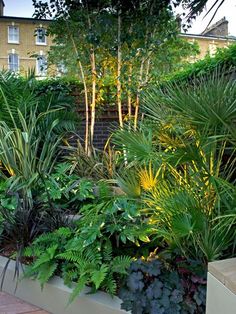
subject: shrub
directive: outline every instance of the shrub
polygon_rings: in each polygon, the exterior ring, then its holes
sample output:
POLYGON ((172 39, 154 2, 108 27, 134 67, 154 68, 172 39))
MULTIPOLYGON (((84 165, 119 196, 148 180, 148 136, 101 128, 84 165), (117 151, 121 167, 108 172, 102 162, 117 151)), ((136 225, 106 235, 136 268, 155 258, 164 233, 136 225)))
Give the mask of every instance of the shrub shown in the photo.
POLYGON ((216 70, 220 71, 231 72, 232 68, 235 68, 236 64, 236 44, 232 44, 226 48, 217 49, 215 56, 208 55, 203 59, 196 62, 185 67, 183 70, 173 74, 168 75, 164 81, 163 85, 165 85, 165 82, 179 83, 184 81, 189 83, 193 79, 197 77, 201 77, 204 75, 210 75, 216 70))

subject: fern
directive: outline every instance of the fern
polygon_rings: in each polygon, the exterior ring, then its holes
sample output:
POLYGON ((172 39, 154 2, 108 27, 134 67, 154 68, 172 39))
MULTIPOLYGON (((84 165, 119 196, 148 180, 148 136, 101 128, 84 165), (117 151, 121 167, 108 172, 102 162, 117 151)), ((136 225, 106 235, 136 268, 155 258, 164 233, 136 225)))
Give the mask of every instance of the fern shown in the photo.
POLYGON ((117 290, 117 286, 116 281, 115 281, 112 273, 109 273, 107 277, 105 279, 101 287, 102 288, 108 293, 112 296, 114 296, 115 295, 117 290))
POLYGON ((73 302, 76 297, 81 293, 85 286, 87 282, 87 278, 85 277, 80 277, 80 278, 78 282, 71 295, 70 294, 69 303, 73 302))
POLYGON ((128 256, 118 256, 113 259, 113 260, 111 268, 112 272, 123 274, 127 274, 127 270, 129 267, 131 263, 132 259, 128 256))
POLYGON ((54 259, 55 254, 58 247, 59 246, 55 245, 54 246, 47 248, 45 253, 40 256, 35 262, 32 267, 34 270, 38 268, 42 265, 52 260, 53 259, 54 259))
POLYGON ((112 246, 110 240, 107 240, 105 243, 103 250, 103 258, 105 262, 108 262, 112 260, 112 246))
POLYGON ((47 263, 44 263, 42 266, 41 264, 40 270, 37 277, 41 285, 41 288, 43 288, 44 284, 53 276, 58 266, 58 264, 53 261, 47 263))
POLYGON ((95 285, 96 289, 98 289, 99 288, 101 284, 104 280, 108 272, 109 268, 109 266, 105 264, 103 264, 99 270, 97 270, 93 271, 91 276, 91 280, 95 285))
POLYGON ((67 228, 61 228, 51 233, 44 234, 37 238, 30 247, 25 250, 25 256, 33 256, 35 260, 27 270, 26 276, 35 276, 39 280, 42 287, 55 273, 60 271, 66 285, 72 287, 73 283, 77 282, 75 288, 71 294, 69 302, 73 301, 75 297, 79 295, 87 283, 91 287, 91 293, 95 292, 99 289, 103 289, 113 296, 117 290, 117 285, 113 274, 118 274, 122 275, 126 273, 131 261, 130 257, 124 256, 113 257, 112 246, 111 241, 107 238, 97 239, 88 245, 84 246, 82 244, 84 241, 84 235, 77 231, 67 228))

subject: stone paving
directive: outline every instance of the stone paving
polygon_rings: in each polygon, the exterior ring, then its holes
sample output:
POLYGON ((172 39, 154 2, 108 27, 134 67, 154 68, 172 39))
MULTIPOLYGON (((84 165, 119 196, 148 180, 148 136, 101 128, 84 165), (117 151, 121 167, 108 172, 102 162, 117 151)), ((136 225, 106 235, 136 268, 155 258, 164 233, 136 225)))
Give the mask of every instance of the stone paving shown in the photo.
POLYGON ((0 292, 0 314, 49 314, 49 313, 35 306, 29 304, 15 297, 10 295, 3 292, 0 292))

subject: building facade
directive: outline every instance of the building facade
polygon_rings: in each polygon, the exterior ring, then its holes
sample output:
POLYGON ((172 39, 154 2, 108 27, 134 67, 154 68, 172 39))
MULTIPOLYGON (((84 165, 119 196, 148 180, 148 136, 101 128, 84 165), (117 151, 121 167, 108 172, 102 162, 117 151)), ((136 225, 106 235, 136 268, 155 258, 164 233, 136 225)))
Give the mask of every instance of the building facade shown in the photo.
MULTIPOLYGON (((4 1, 0 0, 0 70, 8 70, 16 72, 22 75, 26 75, 30 71, 34 71, 36 76, 41 78, 65 73, 65 71, 55 67, 47 68, 47 58, 48 52, 52 43, 52 39, 47 34, 47 29, 51 21, 39 19, 7 16, 4 15, 4 1)), ((223 48, 227 47, 231 44, 236 42, 236 38, 228 36, 228 21, 224 18, 207 29, 200 35, 192 34, 180 34, 180 36, 190 42, 197 42, 201 51, 198 55, 188 58, 188 62, 194 62, 205 57, 207 53, 213 56, 218 48, 223 48)))
POLYGON ((27 18, 4 16, 4 4, 3 0, 0 0, 0 69, 13 71, 25 75, 30 71, 34 71, 37 77, 44 77, 48 75, 47 62, 47 55, 51 45, 52 45, 52 40, 47 34, 47 30, 50 20, 43 20, 27 18))
POLYGON ((203 59, 208 53, 212 56, 214 56, 218 48, 225 48, 234 43, 236 43, 236 37, 230 36, 229 37, 228 26, 228 22, 225 17, 220 20, 211 26, 206 29, 205 31, 200 34, 180 34, 180 36, 190 42, 195 42, 199 45, 200 51, 201 52, 197 55, 189 58, 189 62, 194 62, 200 59, 203 59))

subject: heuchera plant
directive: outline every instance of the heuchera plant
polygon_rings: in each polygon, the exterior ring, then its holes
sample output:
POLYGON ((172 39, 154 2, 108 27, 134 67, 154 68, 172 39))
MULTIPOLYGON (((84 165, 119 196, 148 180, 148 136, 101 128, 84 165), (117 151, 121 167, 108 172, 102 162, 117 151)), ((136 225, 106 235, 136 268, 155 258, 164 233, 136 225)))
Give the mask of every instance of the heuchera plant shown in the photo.
POLYGON ((124 287, 120 289, 119 295, 123 302, 121 306, 124 309, 134 314, 196 314, 205 313, 206 286, 205 273, 201 270, 201 276, 199 276, 199 263, 192 261, 188 261, 181 259, 176 259, 174 264, 161 260, 156 257, 153 257, 146 260, 140 259, 132 263, 129 272, 126 282, 124 287))

